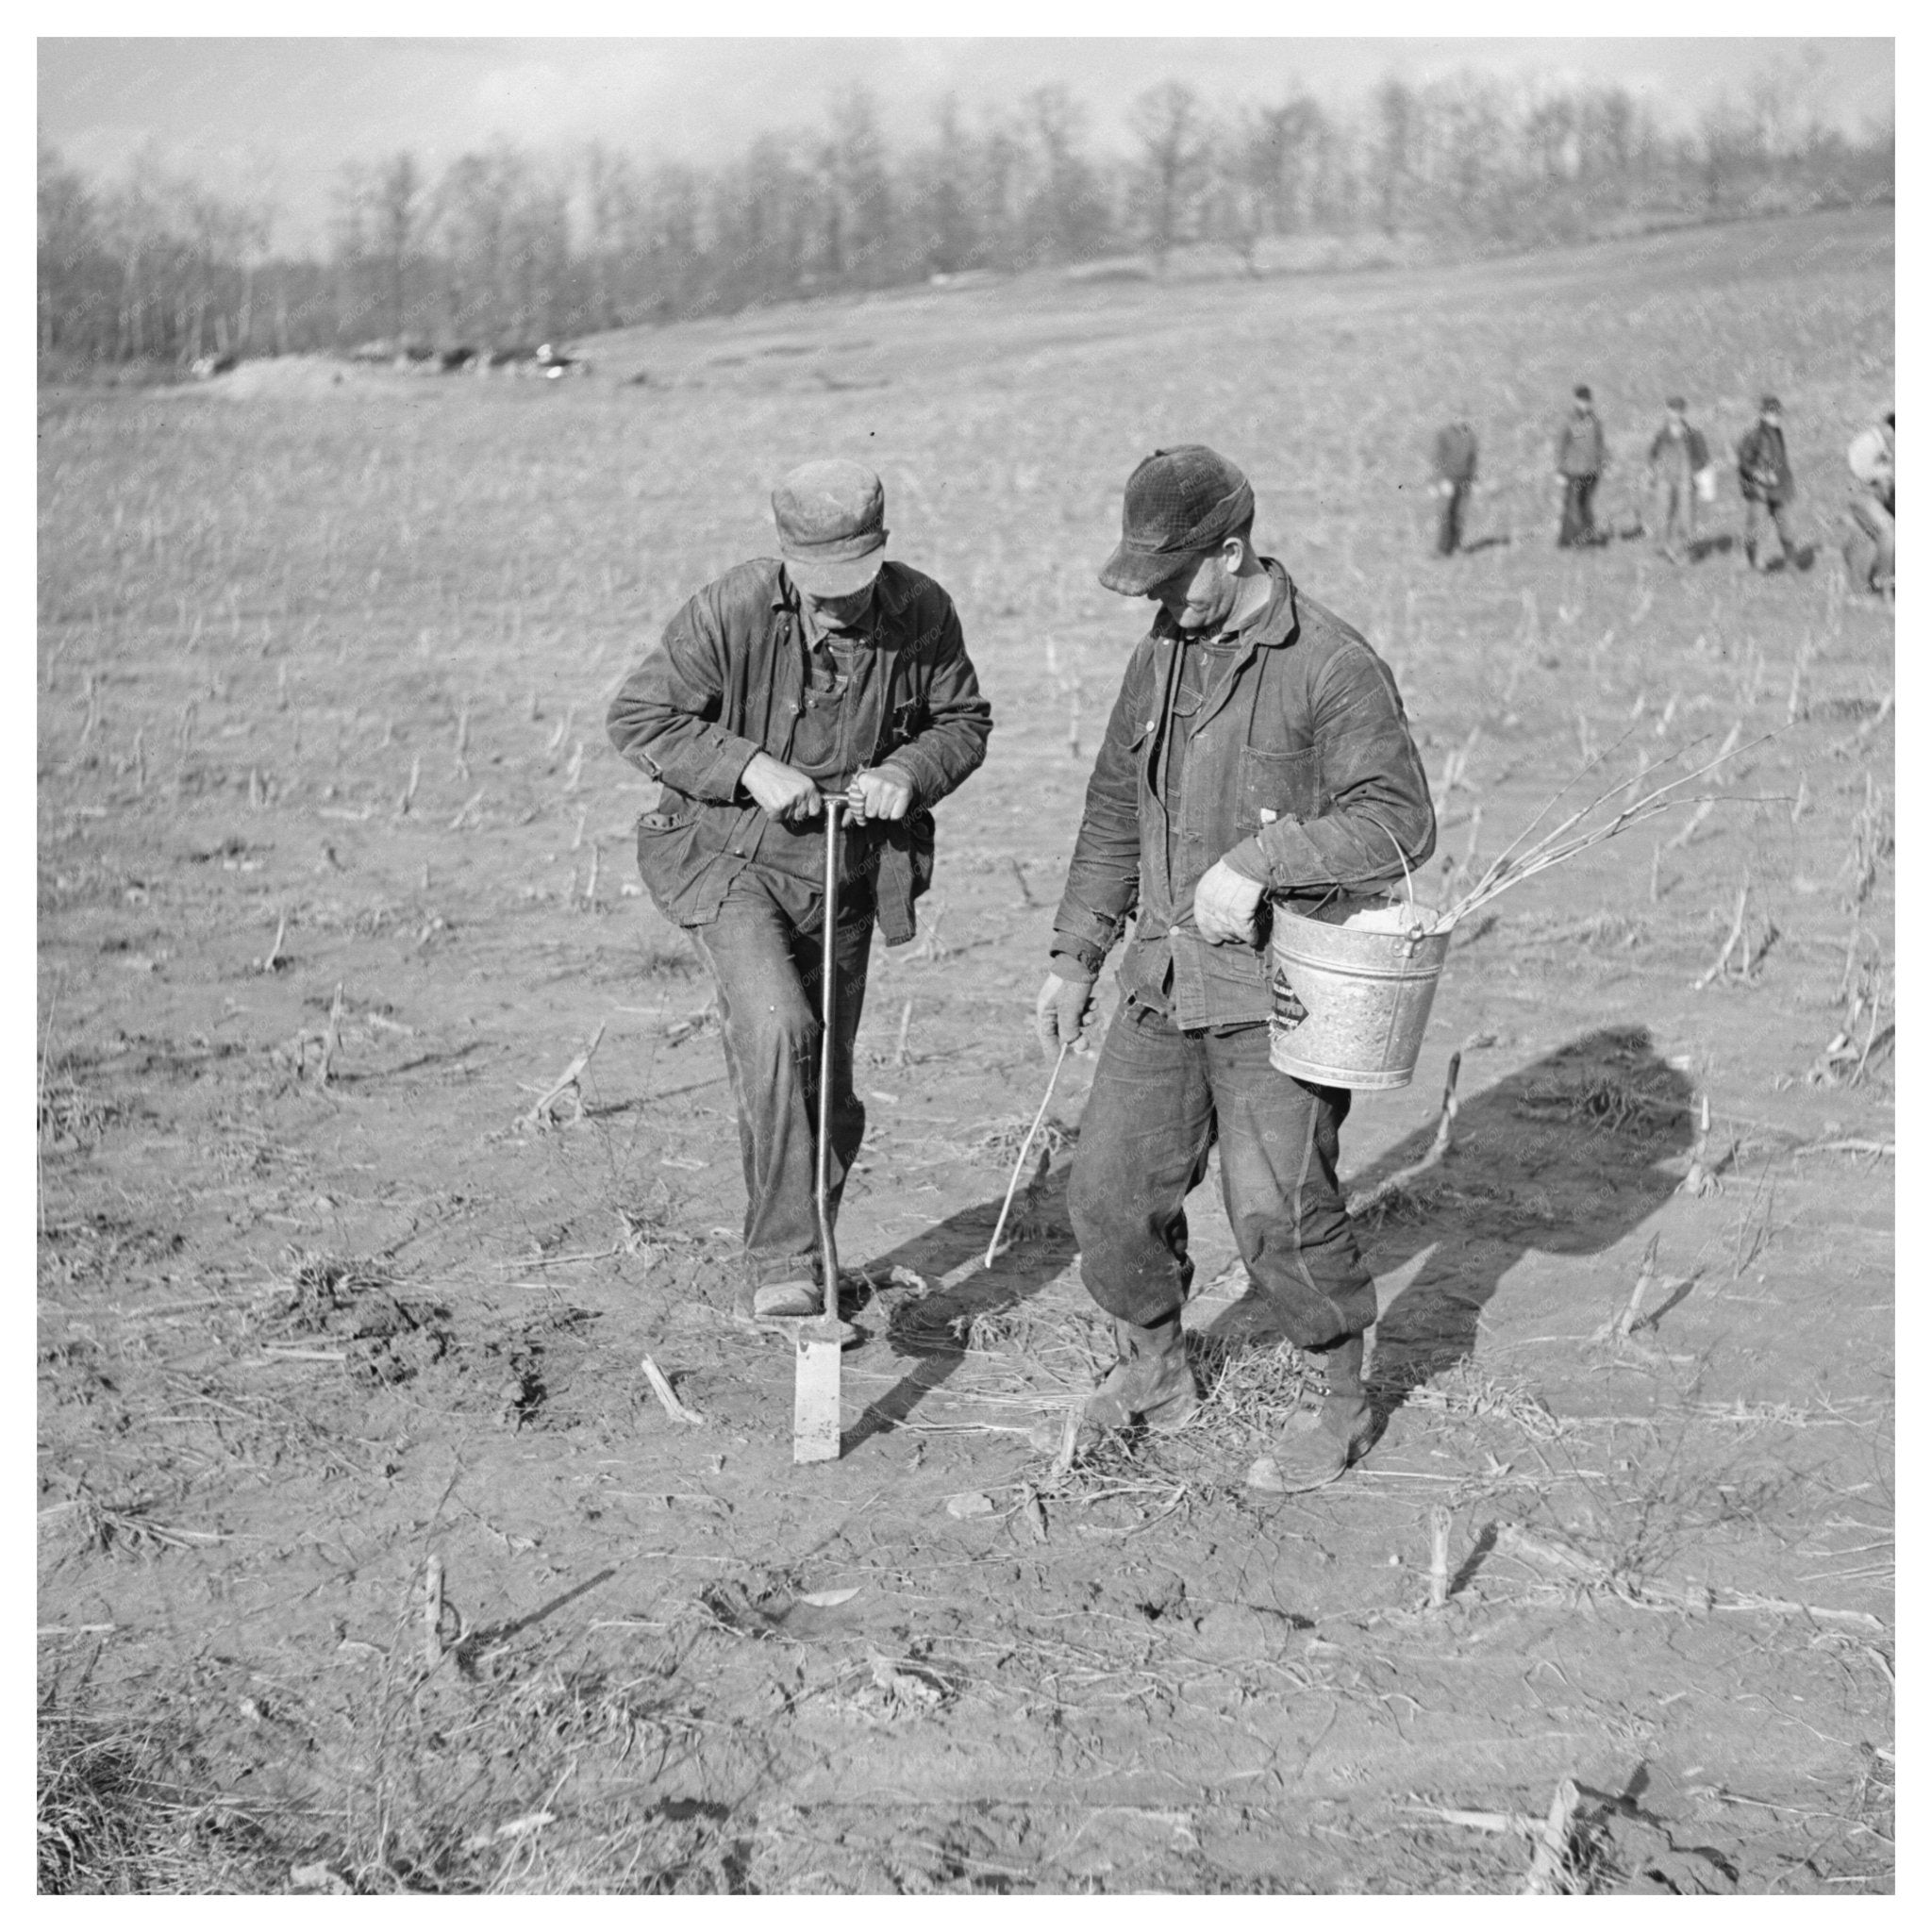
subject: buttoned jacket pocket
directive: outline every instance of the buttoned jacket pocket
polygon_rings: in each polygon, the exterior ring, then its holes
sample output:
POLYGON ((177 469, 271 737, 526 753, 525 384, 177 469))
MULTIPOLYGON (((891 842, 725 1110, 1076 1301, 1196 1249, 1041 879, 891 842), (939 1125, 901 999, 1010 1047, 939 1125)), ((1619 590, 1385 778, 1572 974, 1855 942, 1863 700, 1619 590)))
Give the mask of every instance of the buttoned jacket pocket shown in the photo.
POLYGON ((1322 815, 1328 804, 1322 782, 1322 756, 1319 746, 1286 752, 1272 752, 1249 746, 1241 751, 1238 779, 1239 835, 1245 836, 1263 824, 1283 819, 1302 821, 1322 815))

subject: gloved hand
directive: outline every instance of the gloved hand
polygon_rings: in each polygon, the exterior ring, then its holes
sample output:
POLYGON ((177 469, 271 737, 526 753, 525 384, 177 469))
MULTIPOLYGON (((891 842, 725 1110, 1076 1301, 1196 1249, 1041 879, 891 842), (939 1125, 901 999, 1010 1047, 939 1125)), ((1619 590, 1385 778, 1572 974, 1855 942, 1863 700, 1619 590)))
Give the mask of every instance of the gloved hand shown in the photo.
POLYGON ((1262 885, 1228 866, 1224 860, 1217 860, 1200 879, 1194 894, 1194 915, 1197 931, 1211 943, 1255 943, 1256 915, 1263 891, 1262 885))
POLYGON ((853 824, 865 824, 869 819, 890 821, 904 818, 911 808, 912 783, 900 767, 886 765, 860 771, 853 776, 847 792, 853 824))
POLYGON ((1090 1051, 1082 1038, 1082 1029, 1092 1002, 1095 983, 1091 980, 1069 980, 1054 971, 1048 974, 1036 1001, 1036 1033, 1045 1058, 1056 1059, 1063 1044, 1083 1055, 1090 1051))

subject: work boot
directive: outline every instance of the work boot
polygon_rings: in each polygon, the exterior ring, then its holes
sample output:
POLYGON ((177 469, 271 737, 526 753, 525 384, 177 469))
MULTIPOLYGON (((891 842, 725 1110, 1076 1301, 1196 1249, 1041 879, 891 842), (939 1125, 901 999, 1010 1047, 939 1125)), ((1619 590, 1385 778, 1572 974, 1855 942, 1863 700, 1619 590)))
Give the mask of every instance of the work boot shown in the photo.
POLYGON ((1304 1405, 1291 1417, 1270 1452, 1254 1461, 1246 1474, 1246 1486, 1267 1491, 1291 1493, 1319 1488, 1339 1478, 1366 1446, 1373 1417, 1361 1378, 1364 1339, 1357 1334, 1325 1353, 1327 1391, 1316 1403, 1304 1405))
MULTIPOLYGON (((742 1324, 782 1331, 802 1321, 816 1321, 824 1311, 824 1298, 819 1282, 810 1275, 777 1282, 756 1284, 748 1279, 742 1282, 734 1299, 733 1313, 742 1324)), ((837 1327, 841 1346, 858 1339, 858 1330, 850 1323, 838 1319, 837 1327)))
POLYGON ((1155 1327, 1141 1327, 1118 1318, 1113 1324, 1118 1358, 1083 1407, 1083 1430, 1125 1429, 1138 1420, 1151 1429, 1169 1430, 1186 1422, 1201 1406, 1188 1361, 1178 1312, 1155 1327))

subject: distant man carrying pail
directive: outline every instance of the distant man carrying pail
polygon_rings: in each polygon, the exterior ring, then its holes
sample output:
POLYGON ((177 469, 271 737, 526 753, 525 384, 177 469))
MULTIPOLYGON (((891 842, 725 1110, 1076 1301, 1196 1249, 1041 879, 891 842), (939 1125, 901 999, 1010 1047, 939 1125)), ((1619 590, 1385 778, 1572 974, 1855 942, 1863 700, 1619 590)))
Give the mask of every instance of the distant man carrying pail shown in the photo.
POLYGON ((950 596, 927 575, 885 557, 884 491, 878 476, 855 462, 824 459, 791 471, 772 496, 782 558, 746 561, 690 598, 609 706, 608 730, 619 752, 663 784, 660 803, 638 821, 639 869, 658 910, 690 932, 715 980, 746 1182, 745 1264, 735 1312, 756 1323, 825 1313, 814 1205, 827 794, 843 794, 849 808, 838 874, 828 1209, 834 1214, 866 1123, 851 1076, 874 923, 891 945, 914 937, 914 903, 930 881, 935 836, 929 809, 981 764, 991 724, 950 596))
POLYGON ((1688 423, 1686 398, 1674 394, 1667 399, 1665 419, 1649 447, 1647 469, 1661 553, 1672 563, 1683 563, 1687 548, 1695 544, 1699 491, 1709 487, 1714 496, 1714 472, 1707 486, 1702 479, 1711 468, 1707 444, 1701 432, 1688 423))
POLYGON ((1565 490, 1557 541, 1558 548, 1595 544, 1601 539, 1593 518, 1593 497, 1606 463, 1606 446, 1601 424, 1594 411, 1591 390, 1583 384, 1574 390, 1572 412, 1558 432, 1556 447, 1556 475, 1565 490))
POLYGON ((1247 1474, 1256 1488, 1293 1491, 1335 1479, 1365 1444, 1371 1418, 1362 1380, 1364 1336, 1377 1310, 1337 1179, 1338 1140, 1351 1094, 1294 1078, 1271 1063, 1270 900, 1308 905, 1362 887, 1400 881, 1432 853, 1435 815, 1391 674, 1364 640, 1252 548, 1253 492, 1241 471, 1209 448, 1191 444, 1155 453, 1127 480, 1121 541, 1099 575, 1108 589, 1159 605, 1149 632, 1133 650, 1091 777, 1035 1016, 1047 1054, 1079 1041, 1102 962, 1136 908, 1139 917, 1119 968, 1120 1007, 1106 1037, 1081 1130, 1069 1200, 1088 1291, 1113 1319, 1118 1357, 1084 1410, 1093 1427, 1173 1426, 1198 1406, 1179 1321, 1192 1276, 1183 1204, 1220 1141, 1225 1204, 1251 1288, 1216 1331, 1280 1336, 1324 1359, 1327 1393, 1299 1414, 1247 1474))

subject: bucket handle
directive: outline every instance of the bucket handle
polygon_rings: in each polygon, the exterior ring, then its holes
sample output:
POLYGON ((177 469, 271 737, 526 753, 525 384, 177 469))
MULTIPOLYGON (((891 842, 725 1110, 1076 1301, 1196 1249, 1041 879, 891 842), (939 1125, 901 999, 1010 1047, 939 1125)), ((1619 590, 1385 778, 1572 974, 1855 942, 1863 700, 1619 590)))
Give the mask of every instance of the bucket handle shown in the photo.
POLYGON ((1374 814, 1364 810, 1361 815, 1383 833, 1390 841, 1402 866, 1410 911, 1413 917, 1415 906, 1412 874, 1403 849, 1391 831, 1374 814))

